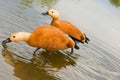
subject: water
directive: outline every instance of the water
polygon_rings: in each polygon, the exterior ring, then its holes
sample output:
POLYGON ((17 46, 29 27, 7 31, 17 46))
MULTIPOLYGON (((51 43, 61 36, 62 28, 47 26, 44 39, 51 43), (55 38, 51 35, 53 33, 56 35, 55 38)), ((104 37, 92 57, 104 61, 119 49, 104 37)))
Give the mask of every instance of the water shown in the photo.
POLYGON ((0 80, 119 80, 120 78, 120 41, 120 27, 119 29, 120 23, 120 5, 119 0, 93 0, 95 1, 89 0, 0 0, 0 35, 0 42, 7 38, 10 33, 18 31, 23 31, 32 32, 36 27, 40 25, 49 24, 51 20, 51 17, 41 15, 41 13, 46 11, 51 8, 57 9, 60 13, 61 19, 67 20, 71 22, 85 32, 90 39, 91 40, 89 44, 79 44, 80 48, 80 50, 75 50, 73 55, 71 56, 66 55, 69 54, 69 49, 66 51, 61 51, 53 53, 48 61, 45 60, 48 55, 44 50, 39 50, 39 52, 38 57, 33 57, 32 55, 35 48, 29 46, 25 43, 24 42, 18 43, 12 43, 8 44, 8 46, 7 50, 3 49, 3 48, 0 44, 0 80))

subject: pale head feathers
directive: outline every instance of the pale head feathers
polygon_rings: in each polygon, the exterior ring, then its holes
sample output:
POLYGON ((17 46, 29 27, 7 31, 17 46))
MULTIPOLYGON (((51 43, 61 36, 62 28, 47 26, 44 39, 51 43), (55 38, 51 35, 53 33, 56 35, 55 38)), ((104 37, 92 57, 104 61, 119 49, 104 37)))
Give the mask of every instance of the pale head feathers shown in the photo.
POLYGON ((9 37, 12 42, 19 42, 24 41, 28 41, 29 37, 30 37, 31 33, 23 32, 16 32, 12 34, 11 33, 10 37, 9 37))
POLYGON ((53 9, 49 9, 51 10, 48 10, 48 15, 56 19, 59 19, 59 12, 53 9))

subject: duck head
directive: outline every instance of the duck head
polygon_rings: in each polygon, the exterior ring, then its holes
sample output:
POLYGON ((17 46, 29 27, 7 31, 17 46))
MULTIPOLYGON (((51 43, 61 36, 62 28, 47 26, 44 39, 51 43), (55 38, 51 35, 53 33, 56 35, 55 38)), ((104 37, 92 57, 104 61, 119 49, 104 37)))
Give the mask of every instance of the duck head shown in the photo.
POLYGON ((42 13, 42 15, 48 15, 52 17, 53 18, 59 18, 59 12, 53 9, 51 9, 46 12, 42 13))
POLYGON ((24 32, 15 32, 17 33, 13 33, 8 37, 10 38, 5 39, 7 40, 2 41, 2 45, 5 49, 7 47, 6 44, 7 43, 13 42, 17 42, 28 41, 29 37, 30 37, 30 33, 24 32))

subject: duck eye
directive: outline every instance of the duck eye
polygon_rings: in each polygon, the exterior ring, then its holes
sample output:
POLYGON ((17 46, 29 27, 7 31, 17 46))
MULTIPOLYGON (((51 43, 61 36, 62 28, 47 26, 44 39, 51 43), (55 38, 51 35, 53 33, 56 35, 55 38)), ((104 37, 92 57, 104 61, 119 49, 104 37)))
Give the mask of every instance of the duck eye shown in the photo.
POLYGON ((54 13, 54 11, 51 12, 54 13))
POLYGON ((15 38, 15 36, 12 37, 15 38))

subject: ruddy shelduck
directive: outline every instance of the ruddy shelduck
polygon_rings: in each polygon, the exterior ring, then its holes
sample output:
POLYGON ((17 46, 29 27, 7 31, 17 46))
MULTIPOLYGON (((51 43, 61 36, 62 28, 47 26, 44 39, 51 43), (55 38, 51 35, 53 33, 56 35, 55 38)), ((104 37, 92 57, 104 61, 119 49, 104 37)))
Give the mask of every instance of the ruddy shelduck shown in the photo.
MULTIPOLYGON (((79 30, 81 29, 79 29, 71 23, 67 21, 64 21, 60 20, 59 14, 58 11, 51 9, 46 12, 41 14, 46 15, 48 15, 52 17, 52 20, 51 25, 52 25, 58 28, 70 36, 74 41, 78 41, 82 43, 88 43, 89 40, 84 33, 79 30)), ((79 46, 75 45, 76 48, 79 46)))
POLYGON ((24 41, 29 45, 33 47, 37 47, 38 48, 34 51, 34 55, 35 53, 38 49, 42 48, 51 53, 52 52, 60 50, 64 50, 68 48, 71 48, 71 53, 73 53, 73 49, 75 44, 73 40, 68 36, 62 32, 62 31, 57 28, 54 27, 50 25, 42 25, 44 26, 40 26, 35 29, 32 33, 24 32, 16 32, 11 34, 8 39, 4 40, 2 43, 3 47, 7 44, 5 43, 14 42, 19 42, 24 41))

